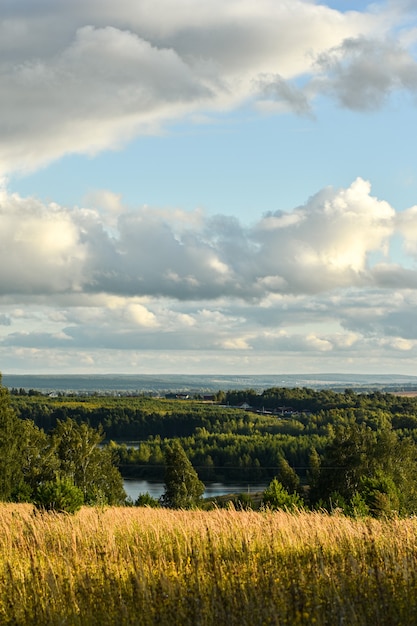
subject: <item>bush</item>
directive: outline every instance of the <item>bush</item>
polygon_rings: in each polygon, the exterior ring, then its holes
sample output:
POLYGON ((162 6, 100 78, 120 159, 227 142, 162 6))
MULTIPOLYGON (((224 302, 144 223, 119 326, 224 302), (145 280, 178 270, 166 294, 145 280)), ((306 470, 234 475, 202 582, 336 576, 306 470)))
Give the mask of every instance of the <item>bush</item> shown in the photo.
POLYGON ((135 502, 135 506, 141 507, 145 507, 145 506, 153 508, 156 508, 160 506, 159 501, 151 496, 148 492, 144 493, 140 493, 138 497, 135 502))
POLYGON ((274 478, 263 494, 263 505, 270 509, 278 509, 291 510, 303 508, 303 501, 298 494, 289 494, 288 492, 278 480, 277 478, 274 478))
POLYGON ((37 490, 34 503, 37 508, 41 510, 63 512, 73 514, 80 509, 84 502, 82 490, 74 485, 72 481, 66 478, 58 478, 53 481, 46 482, 40 485, 37 490))
POLYGON ((234 505, 237 510, 253 510, 254 508, 254 504, 253 500, 249 494, 245 493, 240 493, 235 496, 232 501, 234 505))

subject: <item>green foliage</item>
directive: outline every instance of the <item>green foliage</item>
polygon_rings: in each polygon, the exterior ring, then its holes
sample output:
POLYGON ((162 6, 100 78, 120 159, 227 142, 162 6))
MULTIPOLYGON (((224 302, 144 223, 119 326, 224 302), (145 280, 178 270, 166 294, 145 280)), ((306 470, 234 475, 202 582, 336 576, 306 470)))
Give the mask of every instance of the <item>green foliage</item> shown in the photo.
POLYGON ((312 489, 311 496, 313 501, 319 497, 325 500, 329 498, 331 494, 337 492, 345 501, 349 501, 358 490, 362 476, 371 475, 374 456, 372 449, 375 443, 374 434, 370 429, 365 426, 353 422, 345 426, 339 426, 336 430, 334 439, 326 446, 320 466, 320 473, 314 491, 312 489))
POLYGON ((68 418, 65 422, 59 422, 52 434, 52 438, 57 456, 59 460, 59 474, 71 480, 82 491, 85 504, 122 504, 126 497, 123 487, 123 479, 114 464, 114 455, 111 449, 99 447, 104 437, 102 429, 95 430, 85 423, 80 425, 68 418))
POLYGON ((385 475, 381 472, 377 472, 375 476, 371 477, 364 477, 361 482, 361 494, 370 512, 373 516, 378 518, 383 517, 391 517, 399 513, 400 505, 400 500, 398 490, 391 476, 385 475))
POLYGON ((376 432, 363 425, 352 422, 345 426, 340 426, 336 429, 334 438, 327 446, 319 464, 315 461, 315 469, 310 474, 312 480, 310 490, 310 499, 313 504, 331 509, 338 508, 354 514, 360 510, 376 517, 386 517, 394 514, 407 515, 417 512, 417 497, 415 481, 415 472, 417 468, 417 445, 409 439, 402 439, 394 432, 386 429, 376 432))
POLYGON ((276 478, 281 484, 288 493, 293 494, 299 491, 300 484, 300 480, 297 474, 293 468, 291 468, 288 462, 284 457, 280 457, 278 461, 278 472, 277 470, 276 478))
POLYGON ((296 510, 301 509, 304 504, 302 498, 297 494, 293 493, 289 493, 277 478, 274 478, 266 489, 263 494, 263 505, 269 509, 276 510, 274 509, 296 510))
POLYGON ((306 475, 307 481, 309 488, 310 500, 314 501, 319 498, 319 485, 321 465, 321 459, 315 447, 313 447, 309 454, 308 461, 308 467, 306 475))
MULTIPOLYGON (((116 457, 114 450, 100 445, 104 437, 102 429, 94 429, 85 423, 78 424, 72 420, 59 421, 54 431, 47 434, 29 419, 20 419, 11 406, 11 398, 6 389, 0 385, 0 501, 36 501, 41 503, 44 508, 48 508, 48 502, 58 502, 67 508, 66 498, 72 499, 74 504, 68 504, 69 509, 77 503, 77 489, 82 492, 82 502, 89 504, 122 504, 126 497, 123 487, 123 478, 115 465, 116 457)), ((27 397, 34 405, 46 399, 33 394, 27 397)))
POLYGON ((24 481, 21 460, 21 439, 23 431, 22 424, 10 404, 10 396, 6 388, 1 386, 1 375, 0 378, 0 501, 6 501, 13 500, 14 492, 22 493, 23 481, 24 481))
POLYGON ((198 476, 187 457, 182 447, 178 442, 174 442, 171 446, 167 446, 165 450, 165 461, 166 465, 165 476, 165 491, 161 499, 164 506, 171 508, 180 508, 187 509, 196 506, 199 502, 204 492, 205 488, 204 484, 199 480, 198 476))
POLYGON ((122 503, 124 496, 118 466, 124 477, 163 479, 165 463, 164 449, 178 441, 191 465, 199 468, 199 477, 205 481, 242 481, 246 483, 269 482, 275 477, 290 494, 308 493, 310 503, 315 507, 334 508, 336 502, 349 514, 383 516, 393 510, 402 515, 416 514, 417 510, 417 483, 414 479, 417 467, 417 399, 379 392, 356 393, 352 390, 336 391, 301 388, 289 389, 275 387, 259 393, 251 389, 217 393, 215 399, 222 405, 193 400, 182 401, 141 397, 50 397, 19 391, 6 399, 6 406, 12 405, 22 420, 17 420, 13 412, 1 415, 5 397, 0 396, 0 452, 3 445, 5 463, 0 476, 0 498, 16 500, 30 500, 39 484, 61 476, 68 476, 81 488, 87 503, 122 503), (235 408, 244 401, 252 407, 251 412, 235 408), (104 447, 103 433, 115 441, 104 447), (136 442, 131 447, 120 440, 136 442))
POLYGON ((32 421, 26 420, 22 421, 21 452, 21 457, 20 461, 24 480, 24 484, 16 495, 16 500, 25 500, 30 501, 37 489, 38 485, 55 479, 59 469, 60 463, 56 453, 55 446, 51 436, 47 435, 44 431, 36 427, 32 421))
POLYGON ((239 511, 247 511, 255 509, 253 498, 248 494, 243 492, 227 498, 220 504, 221 507, 230 509, 231 508, 239 511))
POLYGON ((139 495, 134 504, 135 506, 140 507, 145 507, 158 508, 160 505, 159 501, 151 496, 148 492, 140 494, 139 495))
POLYGON ((73 514, 79 510, 84 503, 83 492, 68 478, 57 478, 53 481, 49 481, 40 485, 37 489, 34 502, 36 507, 41 510, 63 512, 73 514))
POLYGON ((355 518, 362 518, 366 517, 370 515, 370 509, 366 502, 364 498, 360 493, 356 492, 351 499, 349 509, 345 512, 349 515, 355 518))

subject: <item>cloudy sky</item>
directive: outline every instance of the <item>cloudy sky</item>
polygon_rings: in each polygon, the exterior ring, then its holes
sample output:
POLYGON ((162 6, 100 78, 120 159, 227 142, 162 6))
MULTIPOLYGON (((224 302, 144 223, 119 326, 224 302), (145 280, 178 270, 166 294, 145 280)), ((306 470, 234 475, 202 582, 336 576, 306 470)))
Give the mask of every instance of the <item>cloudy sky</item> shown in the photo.
POLYGON ((328 0, 0 0, 0 370, 4 373, 376 373, 417 375, 417 0, 367 1, 328 0))

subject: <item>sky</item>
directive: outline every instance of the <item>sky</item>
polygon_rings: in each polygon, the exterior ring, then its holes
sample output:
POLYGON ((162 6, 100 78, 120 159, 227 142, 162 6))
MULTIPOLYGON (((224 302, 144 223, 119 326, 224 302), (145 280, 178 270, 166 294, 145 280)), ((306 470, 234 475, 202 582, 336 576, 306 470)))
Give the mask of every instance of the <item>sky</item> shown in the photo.
POLYGON ((294 373, 417 374, 417 1, 211 0, 11 0, 0 0, 0 372, 43 374, 277 374, 294 373))

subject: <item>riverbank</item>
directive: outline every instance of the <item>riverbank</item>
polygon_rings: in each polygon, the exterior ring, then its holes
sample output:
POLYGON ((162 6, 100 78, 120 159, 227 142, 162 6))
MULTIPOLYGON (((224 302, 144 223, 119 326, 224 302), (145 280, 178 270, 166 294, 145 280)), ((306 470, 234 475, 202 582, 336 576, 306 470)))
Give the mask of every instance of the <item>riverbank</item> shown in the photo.
MULTIPOLYGON (((206 489, 203 495, 204 498, 211 498, 221 496, 225 496, 244 493, 250 496, 263 491, 269 485, 266 483, 240 483, 236 482, 228 484, 217 482, 205 484, 206 489)), ((164 493, 165 487, 163 482, 159 481, 151 481, 131 479, 124 479, 124 487, 127 495, 134 503, 139 495, 147 493, 153 498, 158 499, 164 493)))

